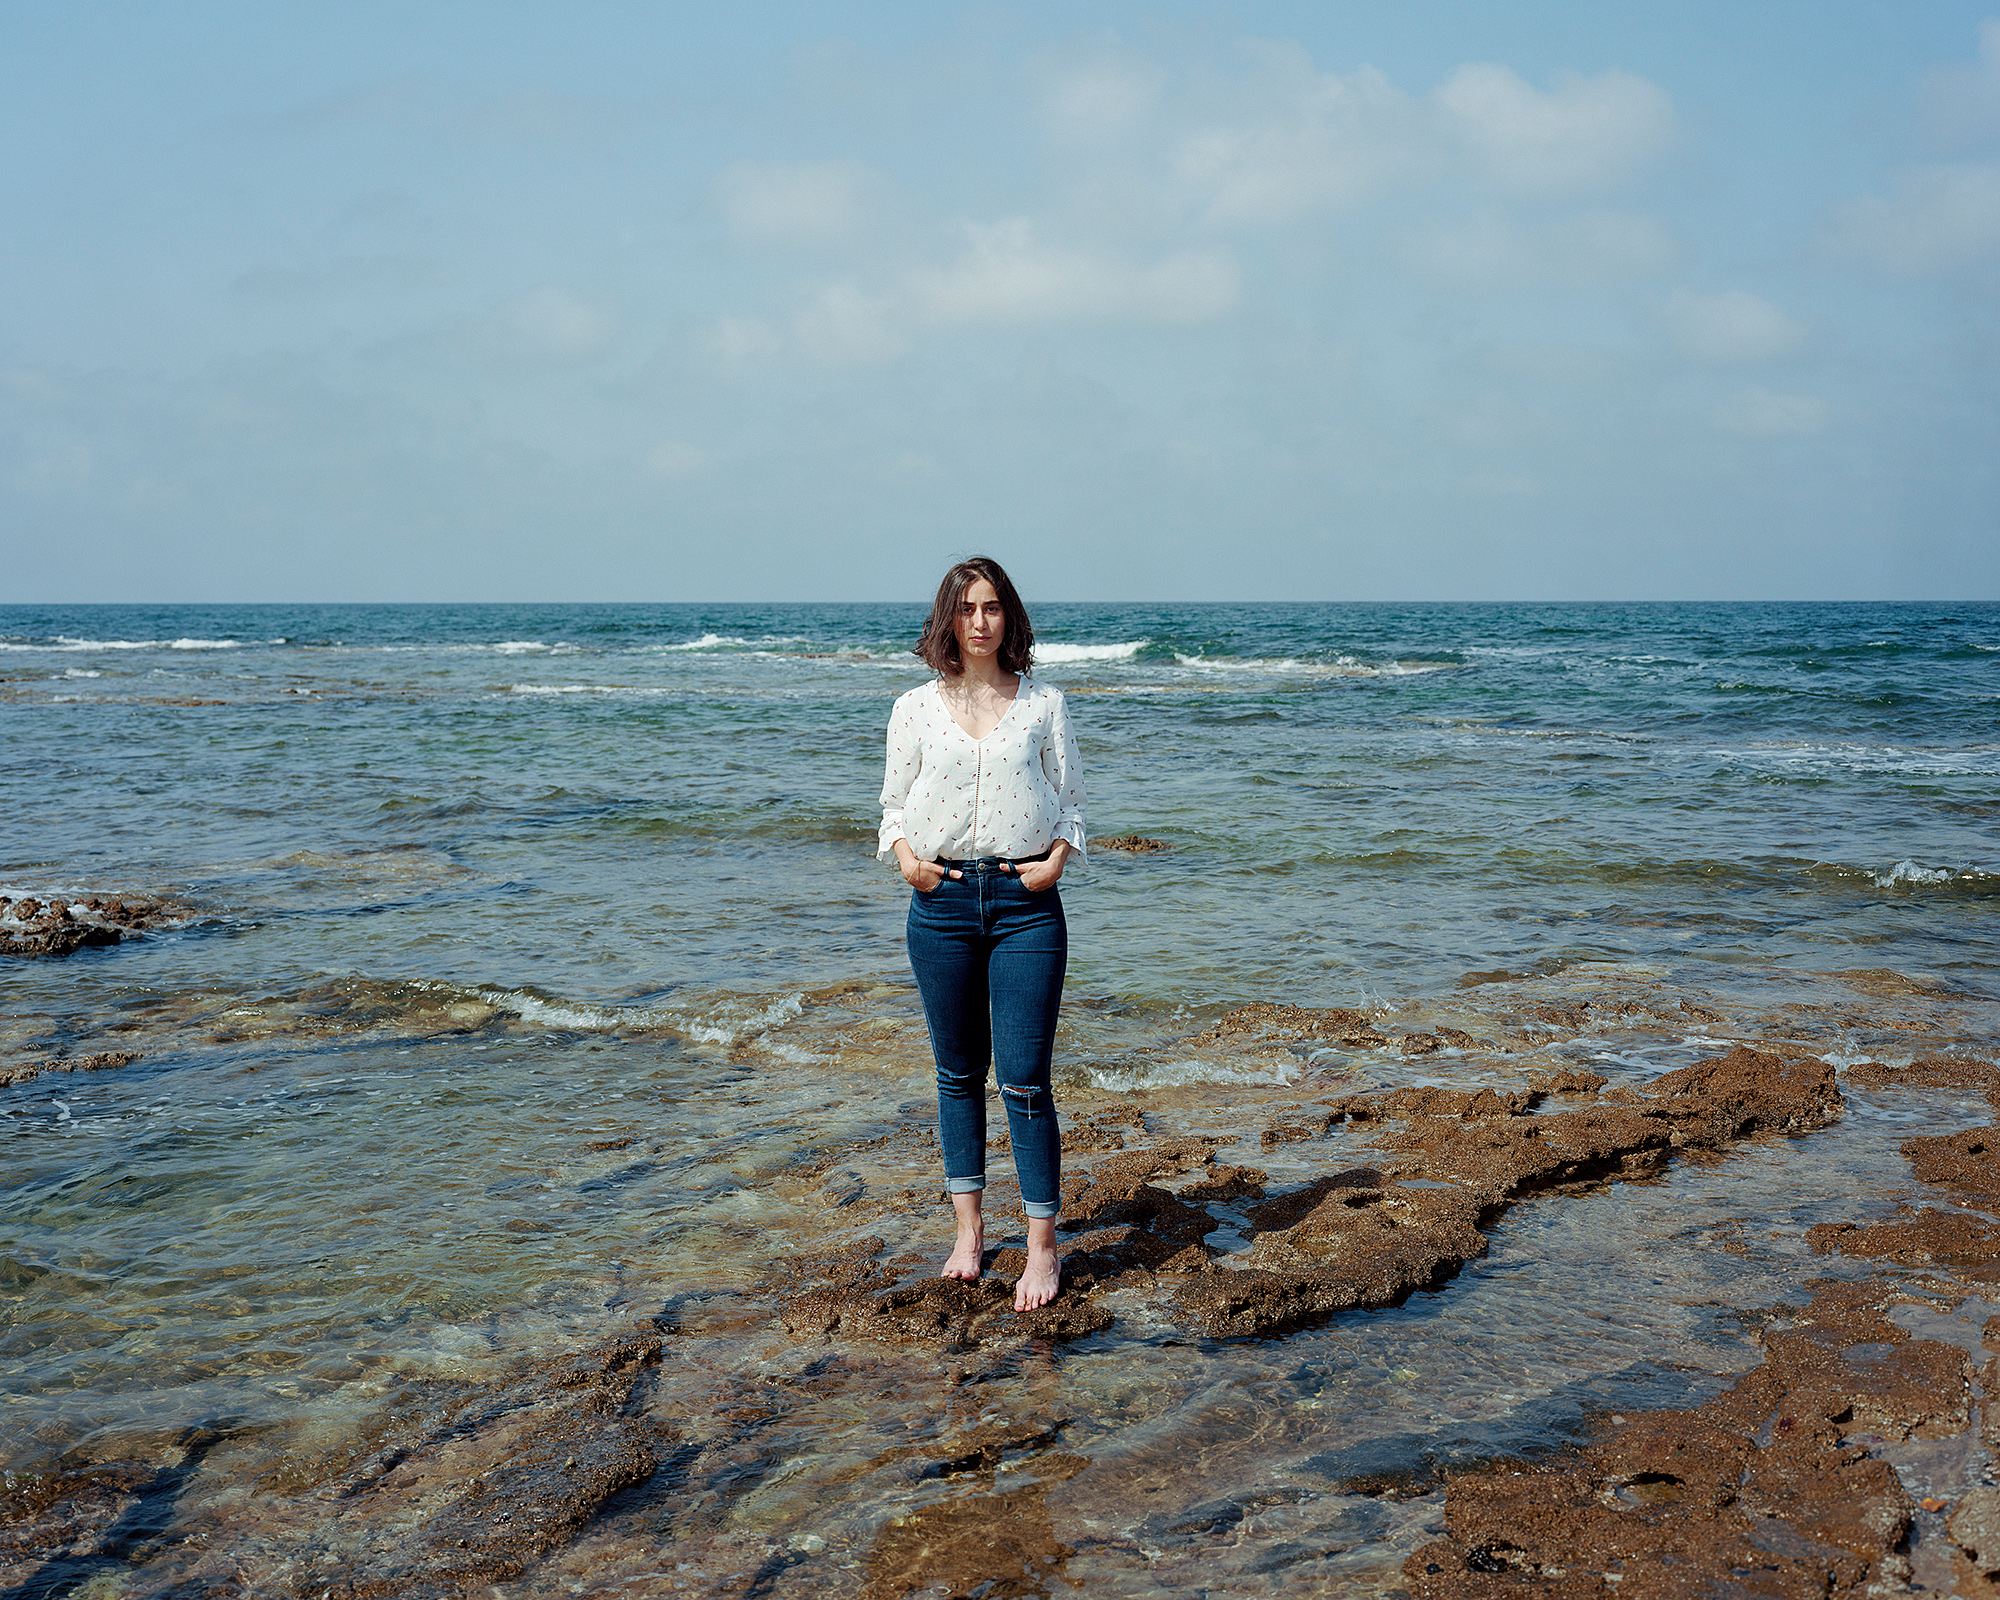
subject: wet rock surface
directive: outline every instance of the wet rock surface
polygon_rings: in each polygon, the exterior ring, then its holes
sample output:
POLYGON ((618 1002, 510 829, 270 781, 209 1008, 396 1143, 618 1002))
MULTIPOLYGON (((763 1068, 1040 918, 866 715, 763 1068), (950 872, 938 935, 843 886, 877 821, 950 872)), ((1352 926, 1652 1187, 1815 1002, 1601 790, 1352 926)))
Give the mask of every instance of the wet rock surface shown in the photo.
MULTIPOLYGON (((1900 1592, 1913 1540, 1952 1548, 1962 1592, 1977 1595, 1994 1540, 1990 1505, 1904 1490, 1888 1453, 2000 1444, 1978 1408, 2000 1356, 1909 1331, 1906 1311, 1975 1292, 1993 1246, 1984 1130, 1919 1135, 1902 1146, 1939 1205, 1823 1223, 1810 1270, 1865 1275, 1821 1283, 1764 1329, 1762 1363, 1707 1404, 1618 1415, 1575 1453, 1520 1462, 1470 1448, 1422 1422, 1350 1441, 1353 1416, 1338 1388, 1284 1375, 1281 1407, 1250 1406, 1240 1376, 1195 1382, 1155 1419, 1105 1431, 1085 1370, 1121 1349, 1123 1365, 1281 1371, 1292 1333, 1324 1341, 1481 1260, 1501 1219, 1597 1203, 1611 1184, 1695 1169, 1825 1128, 1843 1116, 1841 1078, 1804 1038, 1762 1037, 1664 1073, 1607 1078, 1543 1046, 1554 1031, 1675 1012, 1651 997, 1420 1015, 1263 1005, 1229 1013, 1162 1050, 1162 1060, 1291 1065, 1291 1079, 1242 1096, 1255 1115, 1220 1133, 1215 1092, 1077 1096, 1065 1102, 1064 1291, 1048 1308, 1018 1316, 1010 1304, 1023 1253, 1003 1238, 975 1285, 936 1277, 943 1206, 922 1102, 842 1125, 740 1184, 715 1184, 716 1237, 747 1250, 780 1199, 807 1208, 815 1226, 745 1277, 676 1298, 623 1339, 479 1379, 398 1381, 358 1434, 282 1447, 224 1429, 198 1460, 184 1445, 60 1461, 33 1491, 0 1497, 0 1594, 96 1580, 131 1595, 537 1596, 604 1591, 744 1596, 1053 1594, 1143 1580, 1162 1592, 1460 1595, 1900 1592), (1394 1554, 1345 1569, 1358 1548, 1394 1554)), ((1886 1095, 1982 1093, 2000 1074, 1969 1053, 1847 1068, 1848 1087, 1886 1095)), ((637 1147, 667 1157, 637 1112, 568 1137, 579 1196, 637 1147)), ((327 991, 327 1026, 346 1027, 381 995, 327 991)), ((1526 1405, 1510 1436, 1533 1450, 1550 1425, 1526 1405)), ((1000 1156, 991 1215, 1012 1207, 1000 1156)), ((870 1032, 920 1052, 917 1032, 870 1032)))
POLYGON ((146 1581, 118 1592, 178 1596, 278 1593, 341 1597, 461 1595, 470 1587, 517 1575, 552 1548, 573 1538, 610 1496, 652 1474, 672 1434, 636 1412, 645 1377, 660 1359, 662 1336, 649 1330, 578 1356, 528 1366, 500 1385, 414 1385, 356 1459, 288 1462, 256 1492, 259 1538, 249 1550, 220 1539, 229 1517, 218 1506, 176 1519, 174 1505, 206 1453, 231 1435, 211 1428, 179 1441, 181 1460, 170 1469, 106 1462, 39 1479, 0 1498, 0 1593, 66 1593, 49 1584, 126 1571, 135 1559, 145 1562, 146 1581))
MULTIPOLYGON (((1989 1452, 2000 1439, 1990 1411, 2000 1391, 2000 1357, 1987 1362, 1976 1391, 1973 1360, 1960 1345, 1912 1337, 1891 1315, 1903 1304, 1978 1302, 2000 1278, 2000 1228, 1980 1217, 1906 1206, 1898 1217, 1870 1225, 1830 1221, 1807 1231, 1814 1251, 1926 1269, 1917 1293, 1892 1279, 1821 1283, 1805 1310, 1766 1329, 1763 1361, 1716 1401, 1691 1412, 1657 1412, 1619 1423, 1604 1442, 1561 1459, 1463 1476, 1449 1484, 1446 1537, 1411 1554, 1403 1573, 1416 1600, 1480 1600, 1527 1593, 1569 1596, 1873 1596, 1933 1588, 1942 1568, 1954 1595, 2000 1594, 2000 1490, 1976 1484, 1953 1504, 1939 1497, 1914 1500, 1882 1453, 1882 1442, 1963 1438, 1977 1427, 1989 1452), (1916 1581, 1909 1542, 1921 1520, 1943 1521, 1949 1552, 1929 1555, 1931 1584, 1916 1581)), ((1998 1127, 1911 1139, 1901 1145, 1917 1177, 1954 1193, 1961 1205, 1991 1205, 2000 1194, 1992 1153, 1998 1127)), ((1996 1088, 2000 1071, 1979 1059, 1920 1058, 1900 1068, 1865 1062, 1849 1075, 1862 1088, 1996 1088)), ((1779 1108, 1737 1100, 1734 1108, 1767 1121, 1779 1108)))
POLYGON ((107 1051, 84 1056, 61 1056, 0 1069, 0 1088, 27 1081, 44 1073, 64 1072, 68 1073, 110 1070, 128 1065, 141 1058, 136 1051, 107 1051))
POLYGON ((91 895, 80 897, 49 895, 0 896, 0 956, 63 957, 87 947, 112 945, 188 915, 188 908, 165 901, 91 895))
POLYGON ((1690 1596, 1731 1593, 1792 1597, 1902 1592, 1911 1573, 1900 1550, 1917 1509, 1891 1466, 1855 1439, 1873 1433, 1896 1439, 1961 1432, 1971 1409, 1969 1360, 1957 1347, 1912 1337, 1886 1315, 1902 1292, 1880 1286, 1828 1284, 1789 1328, 1766 1335, 1766 1360, 1717 1400, 1692 1412, 1656 1412, 1620 1424, 1603 1443, 1556 1462, 1499 1468, 1453 1480, 1446 1501, 1447 1537, 1413 1553, 1403 1569, 1413 1595, 1429 1600, 1518 1594, 1690 1596))

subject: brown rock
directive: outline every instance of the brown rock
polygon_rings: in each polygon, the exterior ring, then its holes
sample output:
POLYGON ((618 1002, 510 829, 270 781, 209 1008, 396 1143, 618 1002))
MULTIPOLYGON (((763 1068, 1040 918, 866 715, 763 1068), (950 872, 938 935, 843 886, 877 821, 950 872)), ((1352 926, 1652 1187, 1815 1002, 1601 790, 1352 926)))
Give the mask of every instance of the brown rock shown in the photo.
POLYGON ((355 1529, 361 1538, 304 1575, 299 1591, 353 1600, 376 1596, 461 1592, 465 1586, 516 1576, 549 1549, 574 1537, 613 1493, 652 1474, 662 1429, 625 1409, 641 1374, 660 1360, 662 1339, 649 1331, 585 1353, 531 1366, 506 1385, 477 1389, 437 1414, 426 1434, 370 1458, 320 1491, 323 1500, 386 1493, 442 1472, 444 1451, 454 1462, 482 1458, 492 1464, 463 1481, 455 1473, 451 1492, 410 1527, 397 1518, 374 1517, 355 1529))
POLYGON ((1576 1068, 1565 1068, 1557 1070, 1536 1072, 1531 1079, 1532 1086, 1544 1094, 1595 1092, 1604 1088, 1610 1080, 1603 1075, 1576 1068))
POLYGON ((1922 1181, 1955 1190, 1969 1198, 1988 1204, 2000 1199, 2000 1127, 1988 1126, 1946 1136, 1913 1137, 1902 1142, 1900 1150, 1910 1161, 1914 1173, 1922 1181))
POLYGON ((1695 1412, 1664 1411, 1635 1418, 1602 1444, 1553 1462, 1460 1477, 1447 1486, 1446 1537, 1413 1553, 1403 1568, 1414 1600, 1493 1600, 1513 1595, 1687 1597, 1733 1594, 1780 1597, 1860 1596, 1876 1582, 1899 1592, 1908 1570, 1899 1551, 1913 1509, 1891 1466, 1843 1439, 1844 1426, 1920 1428, 1919 1413, 1942 1429, 1964 1417, 1964 1356, 1954 1348, 1911 1339, 1885 1317, 1865 1285, 1824 1289, 1799 1327, 1768 1338, 1766 1360, 1721 1398, 1695 1412), (1925 1399, 1927 1383, 1943 1387, 1942 1412, 1925 1399))
POLYGON ((1044 1501, 1046 1486, 1037 1485, 1004 1493, 937 1502, 895 1518, 883 1527, 870 1556, 863 1600, 899 1600, 916 1593, 1004 1600, 1049 1593, 1050 1578, 1061 1578, 1073 1548, 1058 1542, 1044 1501))
POLYGON ((1092 839, 1089 846, 1094 849, 1128 853, 1152 853, 1166 850, 1170 847, 1163 841, 1134 834, 1126 834, 1092 839))
POLYGON ((1786 1058, 1738 1045, 1725 1057, 1709 1060, 1664 1075, 1649 1087, 1661 1102, 1680 1102, 1671 1109, 1684 1134, 1715 1145, 1761 1132, 1800 1132, 1824 1126, 1836 1119, 1845 1105, 1833 1067, 1815 1058, 1786 1058))
POLYGON ((1269 1176, 1264 1170, 1246 1166, 1227 1166, 1212 1169, 1203 1180, 1178 1191, 1178 1198, 1187 1203, 1203 1205, 1213 1202, 1227 1202, 1243 1198, 1261 1199, 1269 1176))
POLYGON ((1954 991, 1931 981, 1915 978, 1885 968, 1836 971, 1828 974, 1862 993, 1879 998, 1906 996, 1933 998, 1950 996, 1954 991))
POLYGON ((1872 1061, 1858 1063, 1846 1069, 1847 1080, 1853 1087, 1874 1090, 1890 1088, 1964 1088, 1988 1091, 2000 1084, 2000 1067, 1972 1057, 1931 1057, 1916 1059, 1899 1068, 1872 1061))
POLYGON ((2000 1577, 2000 1489, 1980 1484, 1961 1496, 1949 1519, 1948 1526, 1951 1537, 1976 1571, 1990 1583, 2000 1577))
POLYGON ((9 1069, 0 1069, 0 1087, 30 1080, 39 1074, 58 1070, 68 1072, 108 1070, 125 1066, 141 1058, 138 1052, 112 1051, 81 1057, 58 1057, 9 1069))
POLYGON ((1901 1261, 1909 1264, 1954 1263, 1964 1266, 1981 1266, 2000 1261, 2000 1228, 1972 1217, 1925 1208, 1906 1214, 1904 1219, 1865 1227, 1845 1223, 1817 1225, 1806 1232, 1809 1245, 1816 1253, 1901 1261))
POLYGON ((1367 1033, 1378 1043, 1384 1042, 1379 1034, 1372 1033, 1372 1020, 1367 1013, 1349 1008, 1316 1009, 1264 1002, 1256 1002, 1227 1013, 1202 1034, 1196 1036, 1194 1043, 1217 1042, 1246 1035, 1282 1039, 1350 1039, 1367 1033))
POLYGON ((1310 1117, 1275 1123, 1263 1130, 1260 1136, 1261 1147, 1267 1151, 1282 1144, 1306 1141, 1323 1137, 1336 1118, 1326 1114, 1321 1114, 1310 1117))

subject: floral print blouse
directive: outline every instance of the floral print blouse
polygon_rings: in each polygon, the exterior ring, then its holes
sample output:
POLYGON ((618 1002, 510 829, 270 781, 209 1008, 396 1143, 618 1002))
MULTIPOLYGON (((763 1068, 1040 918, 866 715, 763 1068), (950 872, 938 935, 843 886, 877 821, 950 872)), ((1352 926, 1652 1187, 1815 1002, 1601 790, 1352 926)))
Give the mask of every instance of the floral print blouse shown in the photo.
POLYGON ((892 858, 894 841, 905 838, 919 859, 974 859, 987 856, 1020 858, 1039 855, 1060 837, 1081 857, 1085 849, 1085 796, 1075 740, 1062 693, 1023 674, 1016 693, 994 730, 976 741, 954 720, 935 679, 898 697, 889 722, 878 858, 892 858))

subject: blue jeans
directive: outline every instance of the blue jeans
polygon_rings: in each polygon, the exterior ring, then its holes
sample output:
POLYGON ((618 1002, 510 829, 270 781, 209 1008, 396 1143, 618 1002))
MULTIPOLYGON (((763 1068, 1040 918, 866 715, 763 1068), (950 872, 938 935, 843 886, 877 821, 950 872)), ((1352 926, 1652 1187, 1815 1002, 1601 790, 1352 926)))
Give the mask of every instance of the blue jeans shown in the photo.
POLYGON ((961 879, 947 876, 929 894, 913 891, 907 925, 908 952, 923 1002, 936 1065, 940 1139, 951 1193, 977 1193, 985 1188, 986 1080, 990 1062, 1000 1085, 1025 1212, 1033 1218, 1054 1218, 1059 1211, 1060 1139, 1051 1086, 1050 1064, 1067 956, 1067 930, 1058 889, 1032 892, 996 857, 939 863, 963 872, 961 879))

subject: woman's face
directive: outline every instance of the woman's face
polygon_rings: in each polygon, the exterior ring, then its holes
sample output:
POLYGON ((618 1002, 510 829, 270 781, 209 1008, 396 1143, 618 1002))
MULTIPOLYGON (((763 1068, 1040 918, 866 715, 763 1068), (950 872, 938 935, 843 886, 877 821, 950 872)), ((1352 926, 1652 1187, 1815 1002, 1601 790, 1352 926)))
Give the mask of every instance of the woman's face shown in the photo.
POLYGON ((961 661, 968 661, 974 657, 990 657, 998 652, 1005 632, 1005 615, 993 584, 984 578, 975 578, 962 593, 954 625, 961 661))

